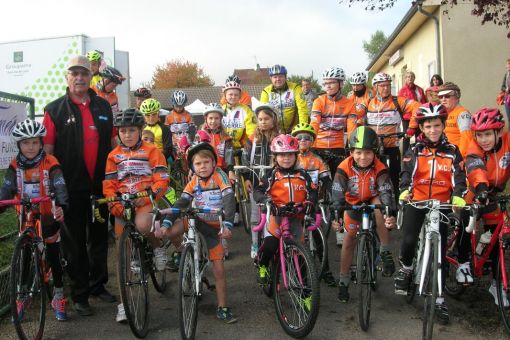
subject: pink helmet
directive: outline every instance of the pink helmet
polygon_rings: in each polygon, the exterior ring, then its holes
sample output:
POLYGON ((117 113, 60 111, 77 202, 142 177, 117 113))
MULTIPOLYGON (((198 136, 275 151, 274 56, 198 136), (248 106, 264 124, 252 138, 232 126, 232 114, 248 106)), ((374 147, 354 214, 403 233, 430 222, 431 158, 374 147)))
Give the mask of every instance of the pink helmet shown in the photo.
POLYGON ((499 129, 505 126, 504 119, 499 109, 495 108, 482 108, 476 112, 472 117, 471 122, 471 130, 476 131, 480 131, 494 129, 499 129))
POLYGON ((273 154, 284 153, 298 153, 299 149, 298 142, 296 138, 290 135, 280 134, 273 139, 271 143, 271 151, 273 154))

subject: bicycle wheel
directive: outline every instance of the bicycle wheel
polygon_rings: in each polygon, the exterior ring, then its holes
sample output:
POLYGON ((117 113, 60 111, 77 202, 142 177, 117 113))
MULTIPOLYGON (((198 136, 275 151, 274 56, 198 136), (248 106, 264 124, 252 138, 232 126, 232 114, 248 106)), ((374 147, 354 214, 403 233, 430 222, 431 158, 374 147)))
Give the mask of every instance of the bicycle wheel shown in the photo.
POLYGON ((194 256, 194 250, 192 245, 187 245, 184 249, 182 253, 179 268, 179 277, 178 294, 179 298, 178 309, 179 321, 181 337, 184 339, 193 339, 196 331, 198 306, 198 297, 199 293, 196 289, 195 277, 197 268, 195 267, 194 256))
POLYGON ((322 232, 321 228, 319 228, 311 233, 307 231, 308 235, 306 239, 306 249, 308 249, 314 261, 315 268, 317 269, 317 275, 319 282, 323 274, 327 265, 327 250, 328 252, 327 243, 324 233, 322 232), (313 247, 311 246, 313 241, 313 247), (312 236, 313 240, 311 238, 312 236), (326 254, 326 256, 323 255, 326 254))
POLYGON ((356 277, 359 288, 359 304, 358 313, 360 326, 363 331, 367 331, 369 326, 370 314, 371 308, 372 276, 373 267, 372 263, 373 257, 373 247, 367 234, 362 234, 358 242, 357 264, 356 271, 356 277))
POLYGON ((424 282, 423 292, 425 295, 423 322, 423 339, 430 340, 433 334, 433 329, 435 314, 435 304, 438 293, 438 246, 439 248, 437 236, 433 236, 430 243, 431 250, 430 253, 425 274, 426 276, 424 282))
POLYGON ((449 255, 447 253, 447 261, 446 266, 447 268, 445 272, 446 276, 445 281, 445 291, 448 295, 452 297, 457 298, 463 294, 467 287, 458 283, 456 277, 456 273, 458 265, 452 261, 448 260, 449 255))
MULTIPOLYGON (((145 246, 148 247, 148 252, 145 254, 149 256, 145 260, 150 263, 149 270, 150 274, 154 287, 159 293, 163 293, 166 289, 167 283, 167 272, 168 270, 165 266, 165 269, 161 271, 157 270, 155 263, 153 260, 153 252, 149 245, 146 244, 145 246)), ((163 249, 165 249, 167 258, 170 259, 171 255, 169 254, 169 250, 171 243, 169 240, 166 240, 162 246, 163 249)))
POLYGON ((145 252, 140 241, 131 237, 131 231, 126 226, 119 241, 118 275, 120 290, 121 300, 124 306, 125 313, 132 331, 135 336, 141 338, 145 337, 148 333, 149 307, 148 284, 148 276, 145 265, 145 252))
POLYGON ((273 290, 274 302, 277 315, 280 324, 286 333, 291 336, 296 338, 300 338, 305 336, 311 332, 315 324, 319 312, 320 288, 313 261, 310 255, 303 245, 293 240, 285 240, 283 257, 285 268, 281 268, 279 255, 278 254, 273 269, 273 290), (284 270, 286 275, 287 287, 285 285, 283 274, 284 270))
MULTIPOLYGON (((497 279, 496 283, 497 293, 498 307, 506 329, 510 334, 510 306, 508 306, 508 290, 510 289, 510 248, 504 247, 503 262, 498 264, 497 279), (507 288, 506 291, 503 282, 503 272, 506 276, 506 282, 507 288), (504 273, 501 267, 503 263, 504 266, 504 273), (507 304, 505 307, 505 301, 507 304)), ((501 257, 498 261, 502 261, 501 257)))
POLYGON ((10 283, 10 305, 13 324, 20 339, 42 339, 44 330, 46 305, 46 292, 43 286, 43 278, 40 266, 40 254, 31 237, 23 233, 16 243, 11 262, 10 283))

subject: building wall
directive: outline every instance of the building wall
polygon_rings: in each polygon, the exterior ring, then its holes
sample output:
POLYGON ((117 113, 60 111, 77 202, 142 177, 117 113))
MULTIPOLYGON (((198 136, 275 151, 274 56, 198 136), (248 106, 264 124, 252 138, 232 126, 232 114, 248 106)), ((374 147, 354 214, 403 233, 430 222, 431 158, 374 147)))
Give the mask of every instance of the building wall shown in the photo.
POLYGON ((482 106, 494 107, 496 97, 499 92, 505 70, 505 62, 510 56, 510 40, 506 36, 508 29, 489 23, 481 26, 481 18, 470 15, 473 5, 460 3, 452 8, 448 7, 449 15, 442 14, 440 18, 442 35, 443 80, 448 81, 454 81, 461 89, 461 104, 473 113, 482 106))

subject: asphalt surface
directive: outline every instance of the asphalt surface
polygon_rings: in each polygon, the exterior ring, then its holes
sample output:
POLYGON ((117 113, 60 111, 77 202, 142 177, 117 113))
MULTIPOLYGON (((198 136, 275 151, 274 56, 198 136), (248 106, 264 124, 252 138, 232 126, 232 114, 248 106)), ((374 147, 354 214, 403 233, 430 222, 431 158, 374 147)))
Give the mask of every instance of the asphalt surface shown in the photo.
MULTIPOLYGON (((228 303, 239 320, 236 324, 226 325, 215 318, 216 300, 214 292, 207 291, 199 305, 198 322, 196 339, 284 339, 288 338, 280 326, 276 317, 273 301, 265 296, 256 283, 256 271, 249 256, 250 238, 241 228, 236 228, 230 244, 231 256, 226 262, 228 293, 228 303)), ((418 296, 410 306, 405 302, 404 298, 393 293, 393 279, 379 277, 379 289, 373 296, 371 322, 368 332, 362 332, 358 322, 358 290, 355 284, 350 286, 351 300, 345 304, 336 301, 337 289, 321 284, 321 299, 319 316, 314 329, 307 338, 312 339, 417 339, 421 337, 423 300, 418 296)), ((434 337, 438 339, 506 339, 508 336, 500 320, 499 312, 487 290, 489 281, 485 280, 470 289, 458 300, 447 297, 451 319, 450 324, 445 326, 436 324, 434 328, 434 337)), ((128 325, 114 322, 118 303, 107 303, 91 298, 90 302, 94 310, 94 315, 89 317, 80 317, 69 307, 69 320, 65 322, 58 322, 53 319, 53 313, 48 305, 47 320, 45 330, 45 339, 134 339, 128 325)), ((164 295, 157 293, 151 285, 150 316, 150 329, 147 339, 180 339, 177 311, 177 300, 176 272, 169 276, 169 284, 164 295)), ((338 276, 339 260, 339 251, 334 242, 334 235, 330 235, 329 242, 331 267, 336 277, 338 276)), ((7 317, 0 322, 0 339, 17 338, 7 317)), ((110 248, 110 270, 111 274, 108 289, 117 295, 113 248, 110 248)), ((399 231, 393 232, 395 252, 398 244, 399 231)))

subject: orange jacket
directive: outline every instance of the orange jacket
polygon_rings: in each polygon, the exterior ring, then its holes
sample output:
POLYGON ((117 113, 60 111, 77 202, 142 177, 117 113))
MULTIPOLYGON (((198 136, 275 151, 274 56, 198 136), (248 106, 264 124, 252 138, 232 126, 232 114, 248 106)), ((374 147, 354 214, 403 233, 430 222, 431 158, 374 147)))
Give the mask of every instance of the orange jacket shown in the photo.
POLYGON ((322 181, 327 180, 331 181, 331 174, 328 165, 317 155, 309 150, 305 153, 298 153, 298 167, 304 169, 310 176, 314 185, 318 188, 319 181, 324 182, 322 181))
MULTIPOLYGON (((243 90, 241 92, 240 100, 239 102, 251 108, 251 96, 247 91, 243 90)), ((221 106, 227 104, 224 94, 222 94, 220 101, 221 106)))
MULTIPOLYGON (((153 145, 140 141, 140 145, 134 149, 118 146, 111 151, 108 156, 106 166, 105 180, 103 182, 103 193, 105 197, 111 197, 116 196, 117 191, 123 193, 128 192, 132 194, 145 190, 149 186, 156 195, 156 199, 160 198, 166 193, 169 183, 169 179, 166 160, 162 152, 153 145)), ((150 201, 147 197, 146 201, 147 205, 150 201)))
POLYGON ((313 147, 320 149, 337 148, 344 148, 344 134, 346 130, 348 134, 355 129, 358 116, 356 110, 354 100, 348 98, 339 93, 335 97, 331 97, 326 94, 321 95, 314 101, 311 116, 311 124, 315 131, 317 136, 313 147))
POLYGON ((217 161, 217 166, 224 171, 232 171, 234 163, 233 146, 231 137, 223 134, 219 131, 213 131, 207 128, 201 129, 209 135, 210 143, 216 151, 217 161))
POLYGON ((118 97, 115 91, 113 91, 109 93, 101 91, 97 88, 97 82, 95 86, 90 87, 95 91, 97 95, 103 98, 108 101, 112 109, 112 112, 116 112, 120 111, 120 109, 118 103, 118 97))
POLYGON ((354 91, 350 91, 347 96, 347 98, 354 100, 356 108, 357 111, 362 112, 365 114, 365 108, 369 106, 368 105, 369 102, 375 95, 373 90, 367 87, 366 88, 365 92, 363 96, 359 97, 355 95, 354 91))
POLYGON ((190 136, 191 130, 195 131, 196 129, 191 115, 189 112, 185 111, 178 113, 173 109, 165 118, 165 125, 168 125, 172 134, 172 142, 173 148, 176 154, 176 157, 182 153, 182 150, 180 150, 179 143, 180 139, 185 135, 190 136))

